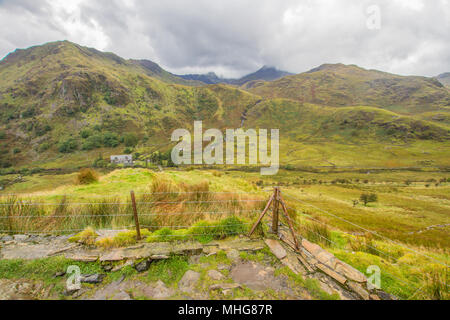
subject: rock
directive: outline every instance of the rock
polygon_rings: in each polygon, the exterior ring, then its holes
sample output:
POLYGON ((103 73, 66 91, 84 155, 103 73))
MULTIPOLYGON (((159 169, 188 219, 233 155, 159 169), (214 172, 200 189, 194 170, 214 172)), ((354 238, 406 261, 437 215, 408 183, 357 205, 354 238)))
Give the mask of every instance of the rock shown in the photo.
POLYGON ((53 277, 54 278, 56 278, 64 276, 66 273, 67 272, 56 272, 53 277))
POLYGON ((155 293, 153 296, 154 299, 166 299, 170 297, 174 294, 173 290, 170 289, 166 287, 166 285, 160 279, 156 284, 155 288, 154 289, 155 293))
POLYGON ((112 298, 112 300, 123 301, 125 301, 132 300, 132 299, 129 294, 123 291, 118 292, 120 293, 115 294, 112 298))
POLYGON ((320 263, 319 262, 316 266, 323 272, 343 285, 346 283, 347 279, 333 270, 326 266, 320 263))
POLYGON ((119 271, 125 267, 128 266, 133 266, 134 262, 132 260, 128 260, 126 263, 115 266, 111 271, 111 272, 115 272, 119 271))
POLYGON ((239 261, 240 259, 240 255, 239 251, 235 249, 232 249, 227 252, 227 258, 234 262, 239 261))
POLYGON ((165 255, 154 255, 150 256, 150 259, 153 260, 165 260, 169 259, 169 256, 165 255))
POLYGON ((95 262, 98 260, 98 256, 92 255, 66 255, 66 258, 74 261, 81 262, 95 262))
POLYGON ((226 270, 230 270, 231 268, 231 266, 223 264, 219 264, 217 267, 218 270, 221 271, 226 270))
POLYGON ((102 274, 94 274, 90 275, 82 275, 80 278, 80 282, 85 283, 92 284, 96 284, 101 283, 106 275, 102 274))
POLYGON ((371 294, 370 296, 370 300, 381 300, 379 296, 374 294, 371 294))
POLYGON ((347 264, 339 260, 337 260, 335 268, 335 270, 346 277, 350 280, 352 280, 356 282, 363 283, 367 281, 367 279, 365 275, 359 271, 347 264))
POLYGON ((185 292, 189 293, 193 291, 195 286, 199 280, 200 278, 200 273, 190 270, 188 271, 187 271, 179 282, 178 285, 179 289, 183 292, 185 292))
POLYGON ((278 241, 271 239, 266 239, 265 242, 273 254, 280 260, 284 259, 287 255, 287 253, 285 249, 283 247, 278 241))
POLYGON ((359 284, 355 282, 351 281, 349 281, 348 286, 351 290, 357 293, 361 298, 365 300, 369 300, 370 296, 368 292, 359 284))
POLYGON ((285 278, 281 276, 280 277, 276 277, 273 269, 268 269, 263 265, 259 263, 245 261, 247 262, 240 262, 231 270, 230 275, 234 282, 239 284, 244 285, 253 290, 263 290, 272 289, 278 291, 284 291, 288 289, 288 285, 285 278))
POLYGON ((145 260, 135 265, 135 269, 139 272, 144 272, 148 270, 150 268, 151 262, 150 260, 145 260))
POLYGON ((1 239, 2 242, 9 242, 14 240, 14 238, 8 235, 7 236, 3 236, 1 239))
POLYGON ((377 294, 381 299, 382 300, 397 300, 394 297, 387 293, 381 290, 377 290, 377 294))
POLYGON ((228 283, 224 284, 215 284, 209 287, 210 290, 230 290, 243 287, 239 284, 235 283, 228 283))
POLYGON ((213 280, 217 281, 225 279, 225 276, 221 273, 216 270, 209 270, 208 272, 208 276, 213 280))
POLYGON ((124 259, 124 257, 120 251, 112 251, 100 257, 100 262, 109 262, 120 261, 124 259))
POLYGON ((28 235, 14 235, 13 237, 15 241, 20 242, 26 241, 29 237, 28 235))
POLYGON ((109 265, 104 265, 103 268, 103 270, 107 271, 105 272, 110 272, 113 268, 113 266, 108 264, 109 265))
POLYGON ((66 289, 65 289, 62 294, 65 296, 71 296, 75 294, 75 293, 79 291, 79 289, 70 290, 66 289))

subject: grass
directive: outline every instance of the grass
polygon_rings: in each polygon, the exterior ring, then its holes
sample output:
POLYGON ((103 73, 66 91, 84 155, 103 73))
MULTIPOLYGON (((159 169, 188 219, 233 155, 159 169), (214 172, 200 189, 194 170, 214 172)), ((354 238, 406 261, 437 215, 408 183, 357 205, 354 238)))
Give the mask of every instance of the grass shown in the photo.
MULTIPOLYGON (((298 232, 308 239, 321 245, 341 259, 364 273, 370 265, 377 265, 381 268, 383 289, 402 298, 417 299, 447 298, 439 284, 448 280, 444 270, 432 258, 449 264, 447 227, 425 229, 429 226, 448 224, 449 188, 450 173, 431 169, 427 171, 389 170, 350 170, 338 169, 330 171, 294 170, 283 170, 275 177, 261 177, 258 173, 229 170, 223 170, 219 176, 215 171, 204 170, 153 172, 143 169, 123 169, 101 176, 99 182, 88 186, 69 185, 63 175, 59 177, 62 185, 52 190, 38 192, 31 186, 32 193, 23 193, 23 198, 41 202, 52 202, 58 204, 49 211, 43 207, 29 207, 18 204, 18 199, 2 197, 2 202, 12 201, 13 205, 0 207, 1 216, 12 215, 10 210, 17 209, 15 219, 1 219, 2 228, 38 230, 53 230, 59 221, 51 217, 57 213, 69 216, 80 212, 71 209, 69 196, 65 201, 58 194, 73 194, 76 201, 93 201, 89 196, 103 191, 116 195, 113 202, 126 202, 129 190, 134 189, 140 202, 160 201, 164 203, 149 207, 138 206, 139 212, 159 214, 155 216, 142 216, 142 228, 153 226, 146 235, 148 241, 168 241, 192 239, 205 242, 218 238, 237 232, 245 232, 265 204, 239 203, 238 199, 267 199, 269 194, 261 190, 275 184, 281 185, 283 196, 295 221, 298 232), (362 193, 377 193, 378 201, 366 207, 362 204, 354 205, 353 200, 358 199, 362 193), (387 237, 398 243, 389 242, 384 238, 372 235, 340 219, 346 220, 387 237), (225 200, 228 202, 204 204, 189 203, 198 199, 206 201, 225 200), (209 191, 216 192, 248 192, 248 195, 230 194, 205 194, 209 191), (18 218, 29 215, 43 217, 41 224, 32 219, 18 218), (175 192, 170 194, 145 195, 152 192, 175 192), (197 215, 175 215, 182 212, 197 212, 197 215), (191 226, 188 228, 165 228, 160 226, 191 226), (407 246, 421 254, 407 250, 402 246, 407 246), (166 202, 184 202, 173 206, 166 202), (225 225, 234 225, 239 229, 230 229, 225 225), (254 214, 246 213, 246 209, 255 210, 254 214), (229 210, 229 215, 217 214, 229 210), (296 201, 291 198, 301 199, 304 203, 296 201)), ((131 205, 111 207, 100 204, 111 200, 102 196, 89 206, 81 207, 81 213, 93 215, 98 218, 85 218, 79 226, 83 228, 90 226, 95 230, 106 227, 117 227, 134 224, 131 216, 111 218, 101 216, 110 213, 132 214, 131 205)), ((129 231, 118 235, 116 239, 103 240, 98 245, 106 247, 134 244, 134 231, 129 231)), ((60 227, 74 227, 64 218, 66 224, 60 227)), ((261 259, 262 256, 248 256, 247 259, 261 259)), ((48 181, 44 175, 41 180, 48 181)))
POLYGON ((185 273, 187 271, 188 271, 190 266, 186 257, 174 256, 169 259, 160 261, 153 262, 150 267, 147 277, 148 281, 155 282, 159 280, 163 281, 167 286, 173 286, 179 282, 185 273))

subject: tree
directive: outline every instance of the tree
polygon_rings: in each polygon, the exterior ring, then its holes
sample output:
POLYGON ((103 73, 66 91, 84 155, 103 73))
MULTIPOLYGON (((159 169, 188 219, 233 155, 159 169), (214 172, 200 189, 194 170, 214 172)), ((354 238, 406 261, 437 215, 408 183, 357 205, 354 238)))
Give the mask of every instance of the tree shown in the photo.
POLYGON ((362 201, 366 207, 367 205, 367 204, 372 202, 376 202, 378 201, 378 197, 377 195, 372 193, 373 194, 363 193, 360 197, 360 201, 362 201))
POLYGON ((126 147, 134 147, 138 144, 139 140, 136 134, 132 133, 129 133, 124 136, 124 143, 126 147))

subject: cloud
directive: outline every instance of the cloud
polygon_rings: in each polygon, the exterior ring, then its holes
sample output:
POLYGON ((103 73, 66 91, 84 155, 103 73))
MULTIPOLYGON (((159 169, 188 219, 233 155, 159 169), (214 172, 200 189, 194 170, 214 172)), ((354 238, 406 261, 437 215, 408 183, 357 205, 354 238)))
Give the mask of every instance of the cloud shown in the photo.
POLYGON ((0 0, 0 56, 4 55, 18 47, 26 47, 50 41, 65 39, 102 50, 112 51, 126 58, 146 58, 159 63, 168 70, 178 73, 215 71, 225 76, 239 76, 252 71, 263 65, 273 65, 292 72, 303 72, 324 63, 345 63, 402 74, 409 74, 433 76, 450 70, 450 45, 448 39, 450 19, 450 5, 448 0, 303 0, 258 0, 202 0, 190 1, 180 0, 150 1, 128 0, 124 1, 112 0, 73 0, 69 1, 57 0, 0 0), (380 9, 381 27, 378 31, 367 28, 367 8, 374 5, 380 9))

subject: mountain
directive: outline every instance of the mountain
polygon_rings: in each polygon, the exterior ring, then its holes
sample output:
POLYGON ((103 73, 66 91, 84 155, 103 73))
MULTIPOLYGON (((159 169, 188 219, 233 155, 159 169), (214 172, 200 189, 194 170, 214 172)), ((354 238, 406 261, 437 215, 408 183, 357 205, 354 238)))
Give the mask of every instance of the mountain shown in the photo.
POLYGON ((438 80, 432 78, 409 76, 401 76, 374 70, 367 70, 354 65, 334 64, 326 64, 301 74, 289 76, 271 82, 259 81, 249 82, 242 87, 255 94, 268 98, 281 98, 292 99, 297 101, 337 107, 363 105, 380 107, 405 114, 410 114, 434 111, 438 111, 445 107, 450 105, 450 94, 438 80))
POLYGON ((203 83, 204 84, 211 84, 226 83, 230 83, 231 80, 218 77, 214 72, 210 72, 206 74, 192 74, 180 75, 178 76, 186 80, 199 81, 203 83))
POLYGON ((265 66, 253 73, 236 80, 232 83, 240 86, 243 85, 248 82, 256 80, 271 81, 276 80, 281 78, 293 74, 288 72, 279 70, 278 69, 274 67, 265 66))
POLYGON ((53 168, 76 168, 90 165, 100 156, 133 152, 145 155, 158 151, 168 154, 174 144, 169 141, 174 129, 184 128, 192 130, 194 120, 204 120, 204 128, 280 128, 280 163, 304 166, 333 164, 338 165, 415 166, 425 157, 430 164, 449 165, 448 153, 443 152, 450 140, 448 101, 448 90, 435 80, 421 77, 404 77, 366 70, 354 66, 332 65, 324 66, 304 74, 287 76, 271 82, 255 80, 240 87, 224 84, 199 85, 197 79, 186 80, 169 73, 151 61, 126 60, 112 53, 106 53, 65 41, 51 43, 13 52, 0 62, 0 167, 53 168), (314 99, 308 96, 312 84, 316 85, 314 99), (401 101, 397 110, 392 110, 392 101, 401 101))
POLYGON ((162 68, 156 63, 149 60, 129 60, 129 62, 138 66, 142 67, 147 75, 169 83, 174 83, 188 85, 201 85, 204 83, 197 81, 194 79, 185 79, 179 76, 177 76, 167 71, 162 68))
POLYGON ((445 73, 441 74, 440 75, 436 77, 438 81, 442 83, 444 86, 449 87, 450 87, 450 72, 445 73))
POLYGON ((177 76, 187 80, 191 80, 200 81, 206 84, 215 84, 222 83, 235 85, 240 86, 250 81, 259 80, 270 81, 278 79, 288 75, 292 75, 293 74, 285 71, 278 70, 277 68, 265 66, 255 72, 238 79, 228 79, 219 77, 213 72, 205 74, 195 74, 181 75, 177 76))

